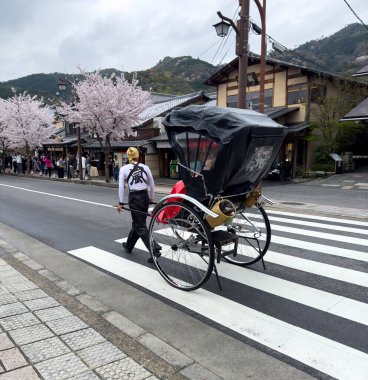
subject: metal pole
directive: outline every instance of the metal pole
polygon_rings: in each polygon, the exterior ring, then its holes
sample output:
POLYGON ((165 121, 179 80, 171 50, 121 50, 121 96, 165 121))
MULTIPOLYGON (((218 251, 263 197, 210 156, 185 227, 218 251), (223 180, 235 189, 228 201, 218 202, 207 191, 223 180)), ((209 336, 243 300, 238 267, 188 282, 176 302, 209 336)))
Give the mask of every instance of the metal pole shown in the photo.
POLYGON ((257 6, 260 14, 261 20, 261 26, 262 30, 261 35, 261 50, 260 73, 260 82, 259 105, 259 112, 264 113, 265 99, 264 89, 265 85, 265 69, 266 63, 265 59, 266 53, 266 0, 263 0, 263 4, 261 7, 259 0, 254 0, 257 6))
POLYGON ((238 25, 239 33, 236 40, 236 52, 239 57, 238 86, 238 100, 237 107, 243 109, 247 109, 246 99, 247 79, 248 57, 249 46, 248 42, 249 26, 249 0, 239 0, 239 4, 241 8, 240 13, 240 18, 238 21, 238 25))

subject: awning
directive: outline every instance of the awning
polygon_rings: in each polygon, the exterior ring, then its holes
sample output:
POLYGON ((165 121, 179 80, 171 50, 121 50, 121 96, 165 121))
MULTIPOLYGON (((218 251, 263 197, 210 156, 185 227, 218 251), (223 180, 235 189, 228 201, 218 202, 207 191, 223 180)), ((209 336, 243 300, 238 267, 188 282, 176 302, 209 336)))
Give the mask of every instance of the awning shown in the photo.
POLYGON ((159 141, 161 142, 157 142, 156 147, 156 148, 161 149, 167 149, 169 148, 170 150, 171 146, 170 143, 167 141, 159 141))
POLYGON ((287 134, 297 132, 299 132, 311 126, 312 125, 307 123, 301 122, 303 123, 298 123, 286 125, 287 129, 287 134))
POLYGON ((339 120, 342 122, 347 121, 351 121, 368 120, 368 98, 364 100, 354 108, 342 118, 339 120))
MULTIPOLYGON (((110 142, 111 148, 116 148, 127 149, 130 147, 139 147, 144 146, 148 144, 148 140, 126 140, 122 141, 114 141, 110 142)), ((92 142, 94 143, 90 143, 82 144, 83 148, 90 149, 101 149, 101 146, 99 142, 92 142)))
POLYGON ((300 107, 292 107, 278 106, 280 107, 275 107, 265 108, 264 113, 265 114, 269 117, 273 119, 275 119, 281 116, 283 116, 299 110, 300 107))
POLYGON ((77 142, 77 138, 74 138, 70 139, 65 139, 62 141, 56 139, 48 140, 41 145, 48 146, 53 146, 58 147, 56 146, 62 147, 67 145, 71 145, 77 142))

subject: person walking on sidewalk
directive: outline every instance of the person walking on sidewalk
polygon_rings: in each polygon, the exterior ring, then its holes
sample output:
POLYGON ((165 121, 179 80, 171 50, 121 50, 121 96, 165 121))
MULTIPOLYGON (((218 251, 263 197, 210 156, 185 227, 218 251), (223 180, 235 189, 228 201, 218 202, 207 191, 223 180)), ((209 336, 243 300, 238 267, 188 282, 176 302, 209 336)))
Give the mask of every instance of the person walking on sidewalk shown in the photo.
POLYGON ((48 174, 49 177, 51 177, 52 171, 53 167, 54 169, 53 165, 50 155, 47 155, 45 158, 46 175, 48 174))
MULTIPOLYGON (((119 204, 117 207, 117 213, 123 212, 124 202, 124 184, 126 180, 129 191, 129 208, 145 213, 148 213, 149 204, 153 202, 155 189, 153 177, 149 167, 141 163, 138 163, 139 153, 137 149, 133 147, 129 147, 127 152, 129 163, 121 168, 119 174, 119 204), (149 188, 149 196, 148 193, 148 186, 149 188)), ((128 236, 126 243, 121 243, 127 253, 131 253, 138 239, 141 238, 146 247, 150 252, 149 233, 146 224, 147 215, 131 212, 132 222, 132 228, 128 236)), ((156 242, 154 248, 154 255, 159 257, 161 248, 156 242)), ((151 256, 147 262, 153 262, 151 256)))

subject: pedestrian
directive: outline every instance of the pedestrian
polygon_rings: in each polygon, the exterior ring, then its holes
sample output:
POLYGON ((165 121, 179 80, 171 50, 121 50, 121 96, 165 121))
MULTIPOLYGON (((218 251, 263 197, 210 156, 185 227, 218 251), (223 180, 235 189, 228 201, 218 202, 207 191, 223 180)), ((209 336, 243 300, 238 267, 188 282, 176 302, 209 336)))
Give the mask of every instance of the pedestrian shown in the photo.
POLYGON ((119 178, 119 163, 118 156, 116 155, 114 155, 113 166, 113 173, 114 181, 117 182, 118 182, 119 178))
POLYGON ((17 165, 17 156, 18 155, 14 154, 12 156, 12 168, 14 173, 16 173, 17 165))
POLYGON ((90 179, 91 173, 91 159, 89 155, 90 154, 86 154, 86 158, 87 174, 87 179, 90 179))
POLYGON ((62 156, 58 159, 57 164, 58 178, 64 178, 65 166, 65 161, 63 156, 62 156))
POLYGON ((37 171, 40 175, 40 173, 41 172, 39 162, 37 157, 35 156, 32 157, 33 171, 34 175, 37 171))
POLYGON ((82 179, 85 180, 87 168, 87 163, 85 155, 83 154, 81 158, 82 166, 82 179))
POLYGON ((16 171, 19 173, 17 174, 21 174, 22 170, 22 157, 19 152, 16 155, 16 171))
POLYGON ((73 155, 71 154, 69 154, 68 157, 68 179, 73 179, 74 177, 74 170, 76 161, 73 155))
MULTIPOLYGON (((149 235, 146 222, 149 204, 153 203, 155 187, 153 177, 149 167, 141 163, 138 163, 139 153, 137 149, 133 147, 129 147, 127 152, 129 163, 121 168, 119 174, 119 205, 116 207, 119 214, 124 208, 124 184, 126 180, 129 191, 129 208, 140 213, 131 212, 132 222, 132 228, 129 234, 126 242, 122 243, 123 248, 127 253, 131 253, 138 239, 141 238, 146 247, 150 252, 149 235), (148 186, 149 188, 149 196, 148 193, 148 186)), ((154 250, 153 254, 158 258, 160 255, 161 246, 154 242, 154 250)), ((153 263, 151 256, 147 261, 153 263)))
POLYGON ((52 161, 49 155, 48 154, 45 158, 46 175, 48 174, 49 177, 51 177, 51 174, 53 167, 52 161))

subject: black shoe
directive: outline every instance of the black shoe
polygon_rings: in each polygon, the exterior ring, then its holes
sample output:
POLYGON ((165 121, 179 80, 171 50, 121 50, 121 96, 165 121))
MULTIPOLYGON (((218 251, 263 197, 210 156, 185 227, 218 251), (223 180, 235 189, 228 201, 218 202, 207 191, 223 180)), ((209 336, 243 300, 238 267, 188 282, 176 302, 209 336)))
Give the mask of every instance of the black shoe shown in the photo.
POLYGON ((124 242, 123 241, 122 246, 126 253, 132 253, 132 249, 128 249, 127 244, 128 243, 124 242))
MULTIPOLYGON (((163 248, 161 247, 159 248, 155 248, 154 254, 155 258, 159 258, 161 255, 161 253, 159 251, 163 248)), ((150 263, 154 263, 154 258, 153 260, 152 256, 150 256, 147 261, 150 263)))

